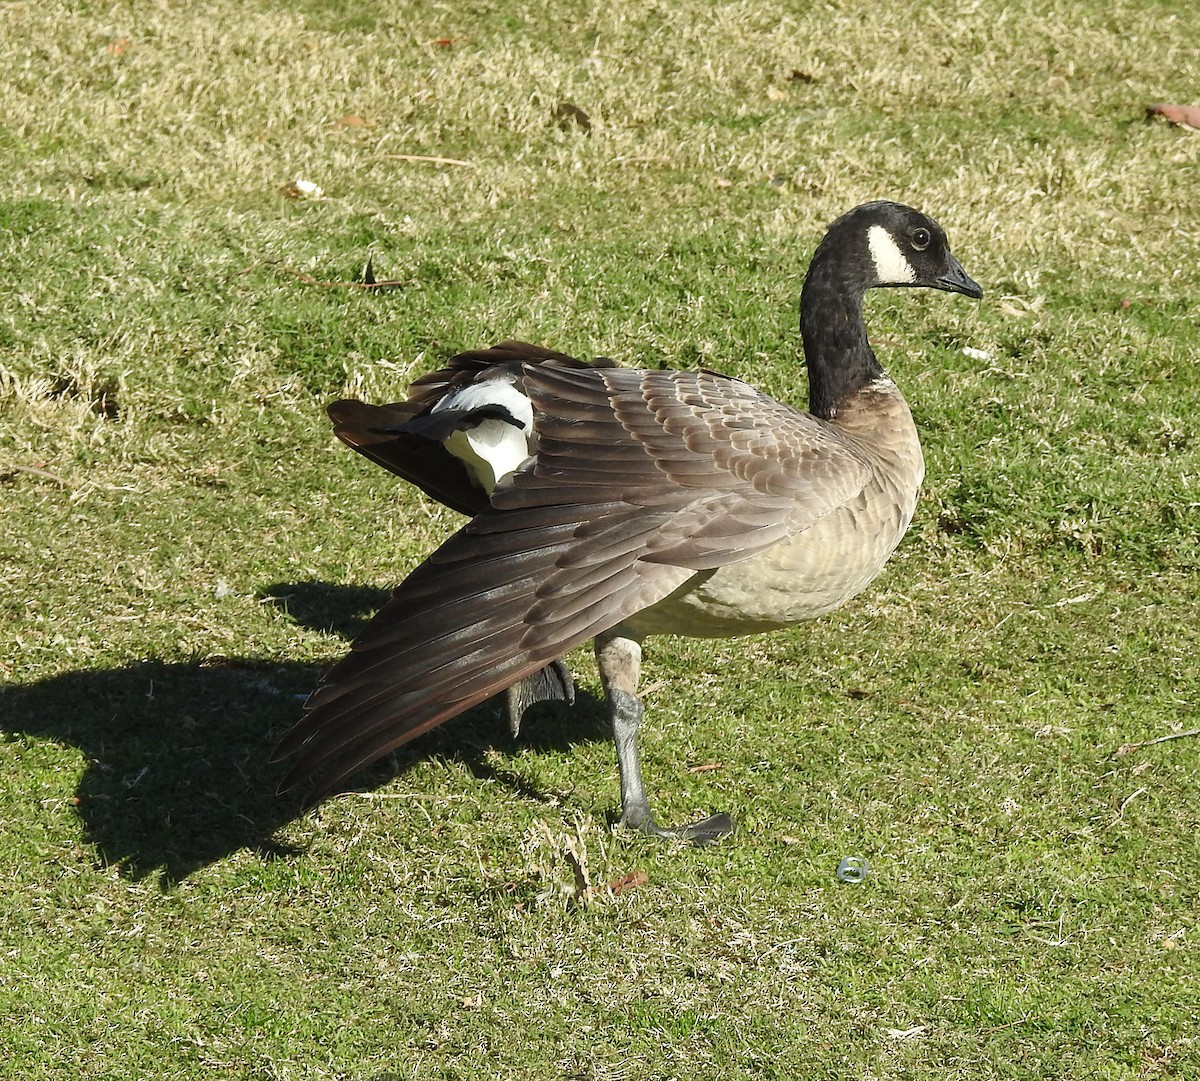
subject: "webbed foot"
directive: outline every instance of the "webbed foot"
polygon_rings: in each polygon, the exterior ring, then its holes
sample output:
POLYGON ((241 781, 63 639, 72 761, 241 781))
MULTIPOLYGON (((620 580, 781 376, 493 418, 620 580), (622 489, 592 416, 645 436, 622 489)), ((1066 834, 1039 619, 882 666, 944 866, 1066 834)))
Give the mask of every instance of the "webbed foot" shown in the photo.
POLYGON ((635 804, 627 807, 619 820, 620 824, 652 836, 680 840, 699 847, 716 842, 731 834, 735 827, 732 819, 727 813, 719 813, 691 824, 677 827, 662 826, 651 816, 648 806, 635 804))
POLYGON ((506 711, 511 732, 514 739, 518 737, 525 712, 538 703, 552 701, 561 701, 573 706, 575 699, 574 682, 563 658, 557 658, 540 670, 517 683, 505 692, 506 711))
POLYGON ((667 831, 696 846, 702 846, 716 842, 730 835, 734 830, 734 823, 730 815, 722 812, 683 827, 667 831))

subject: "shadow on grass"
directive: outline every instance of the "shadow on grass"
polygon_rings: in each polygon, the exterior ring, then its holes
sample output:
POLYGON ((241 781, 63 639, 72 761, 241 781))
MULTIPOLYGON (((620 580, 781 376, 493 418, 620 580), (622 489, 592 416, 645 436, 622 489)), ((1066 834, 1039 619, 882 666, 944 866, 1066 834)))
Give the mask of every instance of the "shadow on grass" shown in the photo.
MULTIPOLYGON (((87 838, 104 861, 139 879, 160 870, 167 883, 178 882, 196 870, 244 848, 267 859, 299 854, 272 839, 274 832, 304 812, 302 798, 292 793, 277 797, 274 790, 287 765, 267 761, 277 740, 300 715, 302 699, 321 675, 319 667, 261 659, 216 657, 192 663, 140 662, 109 670, 71 672, 34 684, 4 690, 5 729, 78 746, 87 757, 87 766, 75 795, 87 838)), ((529 799, 549 798, 516 775, 487 763, 490 748, 512 746, 505 722, 490 702, 446 724, 363 773, 354 787, 371 789, 433 754, 461 761, 480 778, 497 780, 529 799)), ((309 582, 275 587, 299 622, 312 626, 348 628, 374 607, 377 592, 309 582)), ((522 741, 538 748, 564 750, 578 742, 608 737, 602 707, 583 694, 573 709, 541 706, 522 732, 522 741)))
POLYGON ((308 581, 274 584, 259 592, 261 599, 283 610, 295 622, 305 627, 323 632, 337 634, 349 640, 356 636, 370 618, 391 596, 390 591, 371 587, 335 585, 309 580, 308 581))

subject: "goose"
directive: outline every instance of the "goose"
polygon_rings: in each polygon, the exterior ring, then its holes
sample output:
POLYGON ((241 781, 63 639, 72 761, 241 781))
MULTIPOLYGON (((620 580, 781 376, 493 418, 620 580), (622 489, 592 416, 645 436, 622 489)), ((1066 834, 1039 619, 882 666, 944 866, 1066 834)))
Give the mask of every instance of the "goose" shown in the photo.
POLYGON ((545 700, 573 701, 573 683, 562 656, 592 638, 616 748, 623 826, 702 845, 732 833, 734 820, 725 812, 676 828, 655 820, 642 776, 637 739, 645 708, 638 694, 643 639, 653 635, 731 637, 783 628, 824 615, 858 594, 875 578, 909 526, 925 471, 909 405, 875 358, 862 317, 864 294, 872 288, 924 287, 981 298, 982 291, 950 252, 944 230, 925 213, 894 202, 877 200, 856 207, 832 222, 812 257, 801 291, 800 328, 809 385, 809 411, 799 411, 732 377, 706 370, 634 370, 602 358, 587 362, 526 342, 509 341, 452 357, 445 367, 413 382, 406 402, 378 406, 348 399, 329 406, 337 437, 470 519, 406 578, 309 696, 305 714, 282 739, 272 758, 295 756, 280 791, 308 781, 310 799, 318 799, 388 752, 503 691, 515 731, 528 704, 545 700))

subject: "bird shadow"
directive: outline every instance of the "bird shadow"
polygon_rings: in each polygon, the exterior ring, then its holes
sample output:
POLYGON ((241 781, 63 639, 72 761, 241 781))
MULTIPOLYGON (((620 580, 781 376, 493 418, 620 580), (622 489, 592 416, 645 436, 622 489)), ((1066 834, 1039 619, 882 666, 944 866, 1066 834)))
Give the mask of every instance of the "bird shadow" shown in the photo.
MULTIPOLYGON (((36 683, 5 687, 2 696, 5 730, 78 747, 86 761, 72 801, 85 835, 102 862, 137 880, 159 872, 164 885, 176 884, 198 870, 239 850, 249 850, 267 861, 301 853, 274 835, 306 810, 301 795, 275 793, 287 763, 272 763, 269 755, 280 737, 300 716, 304 697, 320 677, 321 667, 254 657, 211 657, 191 662, 144 660, 111 669, 67 672, 36 683)), ((513 744, 495 700, 471 710, 364 772, 353 787, 369 791, 432 755, 464 763, 478 778, 497 780, 527 799, 551 799, 517 774, 489 763, 489 751, 513 744)), ((306 582, 277 584, 261 592, 265 599, 277 598, 299 624, 350 636, 387 595, 377 590, 306 582)), ((519 738, 536 749, 559 750, 608 735, 603 708, 594 697, 580 693, 574 708, 543 704, 530 714, 519 738)))
POLYGON ((391 596, 390 591, 368 586, 335 585, 319 581, 307 580, 296 582, 279 582, 260 590, 258 595, 261 600, 282 610, 292 621, 306 628, 340 636, 349 640, 356 637, 368 620, 391 596))

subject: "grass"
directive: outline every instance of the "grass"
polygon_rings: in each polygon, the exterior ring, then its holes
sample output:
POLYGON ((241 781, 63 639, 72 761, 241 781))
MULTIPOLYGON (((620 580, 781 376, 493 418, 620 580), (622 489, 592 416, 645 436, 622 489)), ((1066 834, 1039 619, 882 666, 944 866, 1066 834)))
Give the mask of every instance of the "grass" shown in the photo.
POLYGON ((1191 204, 1200 140, 1141 116, 1149 101, 1190 101, 1199 75, 1194 4, 1030 0, 1007 6, 699 4, 251 2, 199 9, 143 3, 3 5, 0 209, 0 891, 0 1078, 501 1078, 1199 1078, 1200 739, 1147 742, 1200 725, 1194 587, 1200 519, 1195 299, 1200 290, 1200 229, 1191 204), (665 819, 729 809, 739 833, 713 850, 672 848, 610 831, 617 774, 585 654, 576 713, 546 713, 517 744, 486 708, 443 727, 312 813, 272 794, 279 770, 265 759, 315 679, 396 583, 456 521, 334 443, 321 407, 342 393, 383 400, 451 352, 513 335, 632 364, 710 365, 802 403, 793 310, 805 264, 824 224, 857 201, 885 195, 920 205, 940 219, 986 300, 892 294, 869 301, 878 353, 908 394, 922 430, 930 474, 914 527, 881 581, 844 611, 793 632, 729 643, 656 641, 648 651, 646 769, 665 819), (303 281, 353 282, 367 257, 400 289, 375 295, 303 281), (862 886, 837 882, 843 855, 870 858, 862 886), (324 198, 289 200, 279 189, 298 177, 321 186, 324 198))

